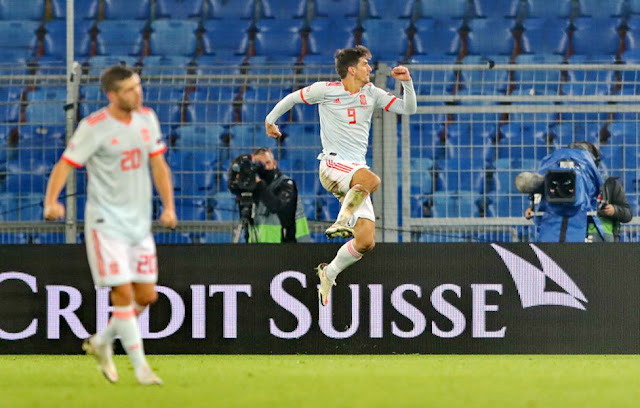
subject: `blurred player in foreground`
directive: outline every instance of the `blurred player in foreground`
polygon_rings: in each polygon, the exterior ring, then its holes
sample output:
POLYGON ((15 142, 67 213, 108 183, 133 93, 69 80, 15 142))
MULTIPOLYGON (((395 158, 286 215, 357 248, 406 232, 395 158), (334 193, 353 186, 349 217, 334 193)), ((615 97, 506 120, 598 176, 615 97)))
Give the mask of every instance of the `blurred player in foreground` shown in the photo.
POLYGON ((117 382, 118 376, 113 360, 113 341, 118 336, 132 363, 138 382, 143 385, 162 384, 162 380, 153 373, 146 360, 137 317, 150 304, 156 300, 157 264, 155 243, 151 232, 152 190, 149 168, 164 207, 159 221, 163 226, 173 228, 177 224, 170 171, 163 155, 167 148, 163 142, 158 119, 152 110, 142 106, 142 90, 139 76, 128 68, 117 66, 106 69, 101 76, 101 86, 111 103, 82 120, 62 156, 50 175, 45 198, 44 217, 48 220, 64 218, 65 208, 58 200, 72 167, 80 168, 86 165, 88 174, 88 195, 85 213, 85 238, 88 259, 94 283, 99 287, 111 287, 112 316, 105 330, 85 340, 82 349, 95 357, 104 376, 111 382, 117 382))
POLYGON ((374 86, 370 81, 371 66, 369 64, 370 52, 364 45, 338 50, 335 55, 335 67, 342 81, 330 82, 318 82, 290 94, 278 102, 265 119, 266 135, 275 138, 282 136, 275 121, 297 103, 319 104, 320 130, 323 150, 318 157, 320 161, 319 176, 323 187, 339 199, 341 206, 336 222, 324 232, 329 237, 355 237, 341 247, 331 263, 322 263, 316 268, 320 279, 319 300, 324 307, 328 304, 330 291, 339 273, 359 260, 365 252, 372 250, 375 244, 375 217, 370 196, 380 185, 380 178, 370 170, 365 161, 372 115, 376 107, 399 114, 414 114, 417 109, 416 97, 409 71, 406 67, 398 66, 391 71, 391 76, 401 81, 404 91, 404 100, 374 86))

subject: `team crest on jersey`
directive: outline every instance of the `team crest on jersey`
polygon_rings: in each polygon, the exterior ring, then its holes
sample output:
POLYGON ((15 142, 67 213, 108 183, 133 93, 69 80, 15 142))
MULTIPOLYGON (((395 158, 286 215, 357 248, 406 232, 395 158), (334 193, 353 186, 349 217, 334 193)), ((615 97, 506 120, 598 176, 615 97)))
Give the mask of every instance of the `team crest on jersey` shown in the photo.
POLYGON ((363 105, 367 105, 367 103, 366 96, 362 94, 360 96, 360 104, 363 105))
POLYGON ((150 132, 148 128, 144 127, 141 130, 142 138, 144 142, 148 142, 150 139, 150 132))

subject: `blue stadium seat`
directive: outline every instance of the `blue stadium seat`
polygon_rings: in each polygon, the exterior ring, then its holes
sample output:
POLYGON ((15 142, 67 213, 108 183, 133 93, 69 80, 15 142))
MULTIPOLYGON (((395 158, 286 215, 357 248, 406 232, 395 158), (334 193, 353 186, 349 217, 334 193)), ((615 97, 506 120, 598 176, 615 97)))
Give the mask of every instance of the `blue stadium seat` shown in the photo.
MULTIPOLYGON (((177 55, 151 55, 143 58, 142 62, 143 70, 143 74, 151 76, 156 75, 164 76, 171 75, 184 75, 188 73, 190 68, 195 69, 192 57, 177 55)), ((150 83, 163 82, 167 80, 162 78, 147 77, 149 82, 150 83)))
POLYGON ((501 70, 493 70, 489 68, 488 63, 491 62, 497 64, 509 64, 509 56, 505 55, 490 55, 486 56, 476 55, 467 55, 462 62, 466 65, 485 65, 488 69, 478 70, 473 70, 461 71, 460 81, 463 90, 467 90, 469 94, 487 95, 494 94, 505 94, 509 79, 507 71, 501 70))
POLYGON ((154 234, 155 243, 161 245, 170 244, 174 245, 179 244, 191 244, 193 243, 192 239, 190 235, 185 233, 181 234, 173 233, 169 234, 163 233, 154 234))
POLYGON ((213 210, 213 219, 222 221, 239 220, 238 210, 238 206, 236 202, 236 196, 235 196, 228 192, 216 194, 215 199, 215 206, 213 210))
POLYGON ((197 45, 197 40, 195 32, 198 27, 198 22, 189 20, 157 20, 151 23, 152 32, 150 38, 150 44, 151 54, 160 55, 173 55, 194 56, 197 45))
POLYGON ((468 191, 462 190, 455 194, 456 198, 456 202, 457 210, 456 210, 460 217, 479 217, 479 212, 478 206, 476 203, 479 197, 475 191, 468 191))
POLYGON ((104 10, 104 15, 105 19, 140 19, 142 20, 149 19, 150 15, 150 0, 138 0, 134 2, 127 0, 103 0, 104 10))
POLYGON ((195 59, 198 74, 217 74, 236 75, 240 75, 240 67, 246 57, 243 55, 219 54, 213 55, 201 55, 195 59))
POLYGON ((88 58, 87 62, 89 69, 89 74, 94 75, 100 75, 103 70, 111 66, 124 64, 129 67, 135 67, 139 62, 139 57, 135 56, 127 55, 99 55, 88 58))
POLYGON ((493 204, 495 215, 499 217, 523 217, 525 211, 529 204, 528 196, 518 193, 507 196, 503 195, 498 196, 496 202, 493 204))
MULTIPOLYGON (((161 124, 164 126, 176 127, 180 120, 181 108, 180 104, 184 98, 184 92, 182 88, 154 87, 147 87, 144 94, 145 100, 145 105, 153 109, 155 112, 161 124)), ((167 133, 166 128, 163 128, 163 133, 167 133)))
POLYGON ((219 125, 189 125, 179 127, 175 130, 176 136, 177 134, 176 146, 183 148, 198 148, 196 147, 209 148, 220 145, 220 136, 226 131, 224 127, 219 125))
MULTIPOLYGON (((600 145, 601 157, 601 165, 605 166, 605 168, 612 169, 619 169, 624 167, 625 162, 625 158, 623 154, 623 146, 605 145, 600 145)), ((635 145, 631 150, 635 150, 635 145)))
POLYGON ((406 32, 408 27, 408 22, 405 20, 386 20, 382 21, 376 20, 366 20, 363 24, 363 31, 361 43, 369 48, 373 56, 373 60, 391 59, 392 60, 401 58, 406 54, 408 46, 408 40, 406 32))
POLYGON ((627 11, 633 15, 637 15, 640 14, 640 0, 629 0, 628 3, 628 9, 627 11))
POLYGON ((321 148, 321 144, 318 127, 316 125, 300 124, 287 124, 281 128, 281 132, 286 135, 285 142, 287 147, 311 147, 319 149, 321 148))
POLYGON ((0 218, 6 221, 41 221, 43 208, 44 195, 43 193, 33 194, 19 194, 16 192, 11 192, 0 195, 0 218))
MULTIPOLYGON (((514 79, 518 87, 512 94, 517 95, 557 95, 562 81, 560 71, 556 70, 518 70, 514 72, 514 79)), ((563 56, 555 54, 530 54, 524 55, 520 54, 516 59, 517 64, 561 64, 563 60, 563 56)))
POLYGON ((613 55, 617 54, 620 40, 618 32, 619 20, 615 18, 592 18, 583 17, 574 20, 575 30, 572 37, 574 54, 609 54, 613 55))
POLYGON ((189 18, 200 18, 202 15, 204 0, 156 0, 156 18, 188 19, 189 18))
MULTIPOLYGON (((99 0, 74 0, 74 15, 76 20, 81 19, 97 19, 99 0)), ((53 17, 56 19, 62 19, 66 18, 66 0, 51 0, 53 17)))
POLYGON ((336 80, 338 79, 333 62, 333 58, 327 54, 313 55, 309 54, 304 57, 302 62, 303 64, 302 68, 304 73, 311 74, 336 75, 336 80))
POLYGON ((190 121, 199 124, 218 124, 223 125, 233 122, 234 118, 234 112, 232 103, 230 98, 235 97, 235 93, 227 88, 200 88, 189 96, 189 101, 188 114, 190 121))
POLYGON ((253 19, 255 15, 255 0, 236 0, 232 1, 222 0, 208 0, 208 18, 217 18, 224 19, 231 18, 236 19, 240 18, 245 19, 253 19))
POLYGON ((330 17, 359 17, 360 5, 359 0, 312 0, 314 3, 315 16, 330 17))
POLYGON ((629 63, 636 62, 640 59, 637 54, 640 53, 640 17, 634 16, 629 18, 627 22, 628 31, 626 33, 625 43, 626 47, 626 51, 623 55, 623 59, 629 63))
POLYGON ((175 201, 176 211, 178 219, 186 221, 200 221, 206 219, 206 215, 205 198, 176 198, 175 201))
POLYGON ((64 106, 66 102, 66 89, 45 88, 31 92, 28 96, 29 104, 26 109, 25 116, 25 121, 30 124, 55 125, 64 125, 66 120, 66 115, 64 110, 64 106))
POLYGON ((460 38, 458 32, 460 28, 461 24, 460 20, 443 18, 438 20, 424 19, 419 20, 415 22, 416 32, 413 39, 414 45, 414 52, 418 54, 456 54, 460 47, 460 38))
POLYGON ((431 209, 434 218, 451 218, 459 216, 459 209, 456 198, 450 192, 435 191, 432 196, 433 207, 431 209))
POLYGON ((301 52, 302 42, 300 34, 302 27, 302 20, 296 19, 276 19, 274 20, 260 20, 256 25, 258 31, 255 35, 255 53, 258 55, 277 55, 298 56, 301 52))
POLYGON ((324 192, 324 190, 320 183, 318 176, 318 172, 313 170, 308 170, 306 171, 302 171, 294 172, 289 175, 295 182, 300 195, 313 195, 324 192))
POLYGON ((45 10, 45 0, 31 0, 27 1, 21 0, 0 0, 0 19, 5 20, 42 20, 45 10))
POLYGON ((367 16, 370 18, 394 19, 401 18, 410 18, 414 12, 414 2, 412 1, 398 2, 394 0, 369 0, 366 2, 367 12, 367 16))
POLYGON ((106 20, 98 23, 98 33, 96 38, 98 53, 104 55, 140 55, 143 39, 143 31, 146 26, 146 22, 138 20, 106 20))
POLYGON ((526 0, 526 14, 528 18, 566 18, 571 16, 572 12, 572 0, 526 0))
POLYGON ((248 46, 248 31, 251 25, 250 21, 238 19, 224 19, 222 20, 210 20, 204 22, 204 33, 202 37, 203 49, 206 54, 224 53, 225 54, 245 54, 248 46))
POLYGON ((511 54, 513 48, 514 40, 512 34, 513 22, 509 20, 497 18, 490 18, 486 19, 474 19, 469 23, 470 31, 468 34, 468 45, 470 54, 511 54))
POLYGON ((559 146, 566 146, 582 138, 576 137, 572 123, 560 123, 550 128, 550 132, 554 138, 554 143, 559 146))
POLYGON ((524 3, 520 0, 472 0, 473 8, 477 17, 487 17, 491 18, 500 17, 509 17, 511 18, 516 17, 524 12, 524 3))
POLYGON ((18 120, 20 108, 20 100, 22 95, 23 89, 18 87, 0 87, 0 122, 14 122, 18 120))
POLYGON ((80 118, 84 118, 97 110, 109 104, 105 94, 102 91, 99 86, 81 86, 80 91, 80 104, 79 108, 80 118))
POLYGON ((612 122, 608 127, 611 137, 608 143, 614 144, 637 145, 639 141, 637 137, 638 131, 637 122, 612 122))
POLYGON ((611 71, 596 71, 568 70, 568 81, 563 87, 565 94, 572 95, 608 95, 613 87, 614 81, 614 73, 611 71))
MULTIPOLYGON (((55 56, 60 57, 62 61, 66 56, 66 21, 55 20, 45 24, 46 33, 44 40, 44 47, 45 55, 50 56, 55 56)), ((76 20, 74 23, 74 55, 79 56, 85 56, 89 54, 91 45, 91 38, 89 32, 94 23, 87 20, 76 20)))
POLYGON ((536 54, 564 54, 568 45, 568 38, 566 30, 568 24, 567 20, 552 18, 543 19, 539 18, 526 18, 522 23, 524 30, 522 34, 522 52, 536 54))
POLYGON ((261 0, 260 4, 262 8, 262 17, 267 18, 285 19, 294 18, 302 18, 306 16, 307 10, 307 0, 261 0))
POLYGON ((271 87, 265 88, 261 87, 259 88, 251 88, 244 92, 242 110, 242 121, 246 123, 255 122, 262 124, 266 116, 273 108, 275 104, 291 92, 289 88, 271 87))
POLYGON ((216 148, 206 149, 197 148, 172 148, 168 155, 168 162, 172 170, 172 174, 174 182, 174 188, 179 196, 185 196, 202 195, 204 191, 208 190, 214 187, 214 165, 218 160, 216 148))
POLYGON ((469 10, 469 3, 465 0, 436 1, 428 0, 417 0, 418 6, 419 16, 426 17, 447 17, 460 19, 466 16, 469 10))
POLYGON ((604 1, 600 0, 579 0, 578 3, 580 11, 580 15, 594 17, 603 17, 620 16, 625 15, 627 11, 626 0, 608 0, 604 1))
POLYGON ((311 21, 310 26, 310 31, 308 39, 309 49, 312 54, 320 54, 332 57, 336 49, 355 46, 355 40, 353 31, 357 28, 357 20, 348 18, 316 18, 311 21))
POLYGON ((11 49, 28 51, 32 56, 37 44, 37 38, 36 33, 41 23, 34 21, 0 21, 0 49, 6 50, 11 49))

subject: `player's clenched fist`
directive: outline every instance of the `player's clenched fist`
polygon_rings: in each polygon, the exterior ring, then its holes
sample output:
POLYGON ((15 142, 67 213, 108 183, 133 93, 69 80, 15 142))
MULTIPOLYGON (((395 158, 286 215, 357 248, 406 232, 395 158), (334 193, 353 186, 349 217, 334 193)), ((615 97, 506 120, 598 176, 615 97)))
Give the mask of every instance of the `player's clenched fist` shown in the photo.
POLYGON ((177 225, 177 217, 175 211, 166 209, 164 209, 159 219, 160 224, 165 227, 168 228, 175 228, 177 225))
POLYGON ((44 206, 44 218, 47 220, 55 220, 63 218, 65 215, 65 209, 63 205, 59 202, 55 202, 44 206))
POLYGON ((270 137, 278 139, 281 135, 281 131, 280 133, 278 126, 275 124, 270 124, 266 121, 265 120, 265 124, 266 134, 270 137))
POLYGON ((411 80, 411 75, 410 77, 409 69, 403 66, 398 66, 394 68, 393 68, 391 72, 391 76, 398 80, 403 81, 407 81, 411 80))

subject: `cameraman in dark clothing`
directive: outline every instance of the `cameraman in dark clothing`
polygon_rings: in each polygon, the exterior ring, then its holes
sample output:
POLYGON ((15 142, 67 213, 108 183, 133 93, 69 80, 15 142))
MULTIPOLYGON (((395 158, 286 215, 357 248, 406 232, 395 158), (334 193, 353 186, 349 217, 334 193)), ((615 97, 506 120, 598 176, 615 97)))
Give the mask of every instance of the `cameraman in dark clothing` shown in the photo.
MULTIPOLYGON (((593 222, 589 222, 587 233, 586 242, 616 242, 620 241, 620 224, 630 222, 632 218, 632 211, 625 194, 623 186, 619 182, 617 177, 608 177, 605 181, 598 198, 599 203, 598 208, 597 215, 604 229, 604 237, 599 234, 593 222)), ((599 166, 601 159, 600 149, 592 143, 585 141, 571 143, 568 147, 574 149, 580 149, 588 151, 594 159, 596 166, 599 166)), ((533 217, 533 210, 530 206, 525 213, 525 218, 529 219, 533 217)))
MULTIPOLYGON (((250 224, 255 227, 253 233, 249 235, 248 243, 310 242, 308 225, 295 182, 290 178, 282 174, 277 167, 277 163, 270 149, 266 148, 257 148, 250 157, 253 166, 246 164, 248 156, 240 156, 234 160, 230 174, 230 181, 233 176, 234 163, 239 164, 240 173, 251 175, 255 181, 248 189, 252 194, 253 203, 255 206, 252 211, 248 211, 252 218, 250 224)), ((246 194, 234 188, 237 183, 229 183, 230 191, 239 196, 241 201, 246 194)))

